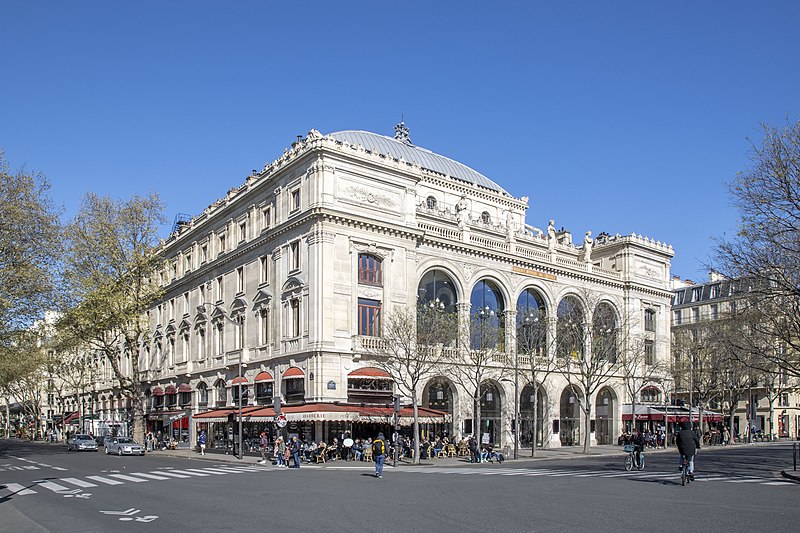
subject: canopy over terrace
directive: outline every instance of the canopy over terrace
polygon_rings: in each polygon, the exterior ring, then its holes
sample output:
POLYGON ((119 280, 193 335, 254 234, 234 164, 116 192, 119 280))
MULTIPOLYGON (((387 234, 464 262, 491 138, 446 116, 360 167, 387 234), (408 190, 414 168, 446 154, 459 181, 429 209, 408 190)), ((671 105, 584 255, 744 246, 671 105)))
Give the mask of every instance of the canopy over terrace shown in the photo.
MULTIPOLYGON (((690 415, 690 407, 682 406, 667 406, 665 411, 665 406, 637 405, 635 418, 637 422, 644 421, 664 421, 666 412, 667 421, 670 423, 689 421, 690 417, 693 422, 700 422, 700 410, 696 407, 692 407, 690 415)), ((707 422, 719 422, 723 421, 723 416, 721 413, 709 410, 702 410, 703 420, 707 422)), ((623 411, 622 418, 623 421, 633 421, 632 408, 631 404, 625 404, 621 407, 623 411)))
MULTIPOLYGON (((365 406, 346 404, 315 403, 296 406, 285 406, 281 408, 281 413, 285 415, 288 421, 308 421, 353 422, 387 424, 393 423, 394 409, 390 407, 365 406)), ((226 422, 232 414, 234 420, 238 420, 238 408, 232 407, 212 410, 194 415, 194 419, 199 422, 226 422)), ((274 407, 250 406, 242 409, 243 421, 262 422, 273 422, 275 415, 274 407)), ((450 415, 442 411, 418 407, 419 423, 443 423, 448 421, 450 415)), ((413 409, 409 407, 402 407, 399 413, 399 423, 403 426, 410 426, 413 422, 413 409)))

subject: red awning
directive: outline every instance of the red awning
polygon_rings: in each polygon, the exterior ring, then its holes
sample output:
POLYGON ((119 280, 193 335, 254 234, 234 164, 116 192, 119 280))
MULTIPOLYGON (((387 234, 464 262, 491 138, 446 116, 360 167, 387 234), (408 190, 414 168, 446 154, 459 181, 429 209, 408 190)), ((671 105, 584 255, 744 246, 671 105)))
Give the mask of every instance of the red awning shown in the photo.
POLYGON ((296 367, 291 367, 283 373, 283 378, 300 378, 304 377, 304 373, 300 368, 296 367))
POLYGON ((151 390, 151 395, 154 396, 162 396, 165 394, 163 389, 160 388, 160 387, 156 387, 151 390))
POLYGON ((245 384, 249 382, 245 376, 238 376, 232 380, 232 384, 235 385, 240 383, 245 384))
MULTIPOLYGON (((281 411, 289 421, 343 421, 369 423, 392 423, 394 411, 392 407, 371 407, 349 404, 313 403, 295 406, 289 405, 281 407, 281 411)), ((258 407, 242 413, 246 420, 257 422, 269 422, 274 419, 275 413, 273 407, 258 407)), ((419 418, 421 423, 443 423, 447 421, 448 416, 446 412, 418 407, 419 418)), ((409 407, 403 407, 399 413, 401 425, 410 426, 413 421, 413 409, 409 407)))
POLYGON ((177 388, 173 385, 168 385, 165 390, 165 394, 169 395, 176 394, 177 394, 177 388))
POLYGON ((73 412, 66 416, 66 417, 63 422, 64 424, 68 424, 79 416, 79 412, 73 412))
POLYGON ((378 368, 372 367, 365 367, 353 371, 348 374, 348 377, 375 378, 380 379, 391 379, 390 374, 384 370, 378 368))
POLYGON ((177 389, 177 392, 182 393, 191 393, 192 389, 190 385, 184 383, 184 384, 179 385, 177 389))
POLYGON ((258 374, 257 374, 254 381, 257 382, 273 381, 273 376, 268 372, 263 371, 258 374))

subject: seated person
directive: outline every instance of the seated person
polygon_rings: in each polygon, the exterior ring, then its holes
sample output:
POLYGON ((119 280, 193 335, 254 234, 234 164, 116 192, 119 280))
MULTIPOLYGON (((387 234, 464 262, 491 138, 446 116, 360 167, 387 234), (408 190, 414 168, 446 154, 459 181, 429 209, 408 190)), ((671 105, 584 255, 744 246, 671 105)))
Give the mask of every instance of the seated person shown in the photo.
POLYGON ((311 441, 311 443, 307 446, 303 452, 303 455, 306 461, 311 461, 316 458, 317 453, 318 449, 317 445, 315 441, 311 441))
POLYGON ((352 449, 354 456, 354 461, 361 461, 363 457, 363 449, 364 451, 363 445, 361 439, 357 439, 353 445, 352 449))

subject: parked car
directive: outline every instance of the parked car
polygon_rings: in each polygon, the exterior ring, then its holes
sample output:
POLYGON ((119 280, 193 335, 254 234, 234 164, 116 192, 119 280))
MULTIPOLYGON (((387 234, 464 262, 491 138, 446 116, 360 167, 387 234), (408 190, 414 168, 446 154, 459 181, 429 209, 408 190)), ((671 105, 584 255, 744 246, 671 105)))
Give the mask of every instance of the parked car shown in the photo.
POLYGON ((96 441, 92 436, 85 434, 76 434, 69 439, 67 445, 68 451, 80 451, 84 450, 95 451, 99 449, 96 441))
POLYGON ((106 439, 104 449, 106 454, 110 454, 115 453, 119 455, 145 455, 145 447, 130 437, 113 437, 106 439))

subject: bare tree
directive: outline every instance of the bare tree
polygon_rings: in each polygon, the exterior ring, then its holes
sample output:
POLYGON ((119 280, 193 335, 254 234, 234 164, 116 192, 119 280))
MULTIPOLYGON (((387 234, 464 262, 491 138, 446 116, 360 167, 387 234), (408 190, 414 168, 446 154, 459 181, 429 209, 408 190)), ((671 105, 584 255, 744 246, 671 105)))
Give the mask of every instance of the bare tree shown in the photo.
POLYGON ((577 298, 570 296, 564 298, 559 305, 556 327, 556 353, 559 370, 566 380, 584 417, 583 453, 589 453, 591 445, 591 420, 593 409, 592 398, 599 389, 620 372, 620 351, 625 345, 631 326, 625 319, 621 320, 617 313, 609 303, 601 300, 597 295, 585 293, 582 299, 592 311, 591 322, 587 312, 577 298))
POLYGON ((131 399, 133 414, 133 435, 142 442, 144 436, 143 404, 144 400, 139 365, 139 351, 141 346, 149 341, 150 327, 146 310, 163 294, 155 274, 163 265, 157 232, 159 224, 163 222, 163 206, 157 195, 142 197, 135 196, 128 200, 120 201, 88 194, 85 198, 79 213, 67 229, 68 247, 66 258, 72 307, 65 312, 59 327, 68 329, 70 336, 81 341, 85 350, 100 353, 106 358, 122 391, 131 399))
POLYGON ((418 400, 421 386, 438 371, 447 351, 453 348, 453 332, 457 330, 457 317, 455 313, 445 311, 444 306, 432 305, 420 305, 415 308, 398 308, 384 320, 381 342, 373 344, 370 353, 378 367, 386 371, 393 379, 399 392, 410 397, 412 401, 413 419, 414 463, 420 463, 420 445, 418 400))
POLYGON ((760 317, 751 324, 755 331, 780 343, 786 349, 770 351, 764 354, 775 366, 794 376, 800 376, 800 314, 796 312, 800 304, 800 189, 800 120, 780 128, 762 125, 763 133, 760 143, 752 142, 751 167, 737 176, 730 187, 732 198, 740 214, 740 227, 734 238, 719 242, 717 249, 717 267, 729 277, 747 285, 748 305, 760 317))

